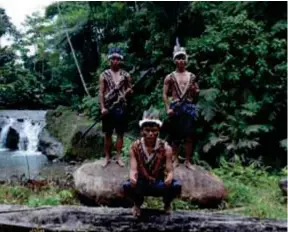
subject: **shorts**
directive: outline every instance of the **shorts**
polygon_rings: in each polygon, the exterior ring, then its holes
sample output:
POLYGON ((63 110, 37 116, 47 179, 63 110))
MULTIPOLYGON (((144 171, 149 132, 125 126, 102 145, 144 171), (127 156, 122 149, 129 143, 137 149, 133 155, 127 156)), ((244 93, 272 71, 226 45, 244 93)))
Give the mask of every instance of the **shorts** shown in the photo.
POLYGON ((182 140, 188 137, 191 137, 195 135, 195 120, 196 110, 195 105, 189 104, 184 104, 180 111, 175 111, 174 115, 168 117, 168 119, 164 121, 163 128, 163 132, 168 134, 168 138, 167 140, 170 144, 175 143, 177 144, 182 140))
POLYGON ((138 180, 136 186, 132 187, 130 180, 127 180, 127 181, 123 183, 122 188, 124 192, 125 195, 133 200, 136 205, 140 206, 142 205, 144 200, 144 196, 164 197, 163 198, 164 204, 170 204, 173 199, 177 197, 181 194, 182 186, 181 182, 178 180, 173 179, 171 184, 168 188, 165 184, 163 180, 157 180, 153 183, 150 183, 144 180, 138 180))
POLYGON ((113 133, 115 129, 116 134, 121 135, 122 135, 127 131, 128 123, 127 118, 127 114, 125 110, 118 108, 117 108, 108 112, 102 119, 102 132, 103 132, 107 134, 113 134, 113 133))

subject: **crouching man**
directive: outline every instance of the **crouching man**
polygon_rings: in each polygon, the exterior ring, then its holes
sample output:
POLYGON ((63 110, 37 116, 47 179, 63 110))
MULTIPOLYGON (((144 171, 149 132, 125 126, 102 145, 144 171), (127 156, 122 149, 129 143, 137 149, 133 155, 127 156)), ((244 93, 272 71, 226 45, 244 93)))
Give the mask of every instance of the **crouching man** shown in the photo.
POLYGON ((173 178, 172 150, 167 142, 158 138, 160 129, 162 123, 159 119, 159 112, 154 110, 144 111, 143 119, 139 123, 142 137, 139 139, 133 142, 130 148, 130 179, 123 184, 124 194, 128 197, 133 200, 134 204, 132 211, 134 216, 140 216, 141 211, 140 208, 144 200, 144 196, 148 196, 163 197, 164 205, 164 210, 167 214, 171 212, 171 201, 181 193, 181 183, 173 178))

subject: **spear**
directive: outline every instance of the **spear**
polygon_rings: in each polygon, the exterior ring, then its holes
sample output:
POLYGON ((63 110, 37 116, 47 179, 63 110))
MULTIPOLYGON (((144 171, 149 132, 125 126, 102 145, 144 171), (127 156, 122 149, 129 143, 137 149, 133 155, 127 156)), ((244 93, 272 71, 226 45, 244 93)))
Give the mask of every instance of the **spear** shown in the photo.
MULTIPOLYGON (((135 89, 136 86, 140 84, 144 77, 152 71, 155 69, 153 68, 151 68, 147 70, 132 87, 132 89, 135 89)), ((110 111, 121 101, 125 98, 127 93, 123 94, 125 95, 119 97, 108 109, 108 111, 110 111)), ((97 121, 95 122, 87 129, 85 131, 81 136, 79 140, 75 143, 77 144, 79 144, 77 143, 81 141, 80 140, 84 138, 89 131, 99 122, 97 121)), ((103 117, 102 115, 101 118, 103 117)))

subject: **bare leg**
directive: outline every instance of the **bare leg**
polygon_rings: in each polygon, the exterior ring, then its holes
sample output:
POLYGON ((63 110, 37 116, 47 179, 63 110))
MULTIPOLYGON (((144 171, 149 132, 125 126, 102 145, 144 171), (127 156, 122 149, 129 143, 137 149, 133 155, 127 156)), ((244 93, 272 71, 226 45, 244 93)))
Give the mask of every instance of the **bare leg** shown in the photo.
POLYGON ((191 159, 191 155, 193 151, 193 139, 192 137, 188 137, 187 139, 186 137, 185 150, 185 157, 186 155, 185 166, 189 169, 193 169, 193 167, 190 161, 191 159))
POLYGON ((139 206, 135 204, 134 205, 132 209, 132 213, 134 217, 139 217, 141 214, 141 210, 140 206, 139 206))
POLYGON ((121 159, 121 154, 123 146, 123 135, 119 135, 118 133, 117 138, 116 144, 117 158, 116 162, 120 167, 124 167, 125 165, 121 159))
POLYGON ((103 169, 104 168, 110 163, 111 150, 112 140, 112 135, 110 134, 106 134, 104 140, 104 150, 105 156, 104 161, 102 165, 103 169))
POLYGON ((179 165, 179 161, 177 153, 178 151, 178 147, 177 145, 173 143, 172 147, 173 163, 174 168, 178 167, 179 165))
POLYGON ((171 208, 171 204, 169 203, 170 204, 166 203, 164 206, 164 210, 165 214, 171 214, 172 210, 171 208))
POLYGON ((173 180, 171 184, 168 188, 166 186, 163 193, 163 196, 164 210, 166 214, 170 214, 172 211, 171 202, 172 204, 173 199, 174 199, 180 196, 182 187, 181 182, 177 180, 173 180))

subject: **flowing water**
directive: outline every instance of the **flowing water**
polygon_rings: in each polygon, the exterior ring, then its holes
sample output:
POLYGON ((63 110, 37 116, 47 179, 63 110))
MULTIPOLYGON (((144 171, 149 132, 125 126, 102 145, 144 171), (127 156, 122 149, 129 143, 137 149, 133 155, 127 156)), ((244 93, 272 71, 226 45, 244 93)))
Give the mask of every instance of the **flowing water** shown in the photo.
POLYGON ((12 177, 16 177, 37 178, 42 168, 50 164, 47 157, 38 151, 39 134, 45 126, 45 117, 46 111, 13 110, 0 110, 0 180, 6 180, 12 177), (19 139, 16 150, 11 150, 6 147, 7 138, 10 128, 13 128, 19 134, 19 139))

